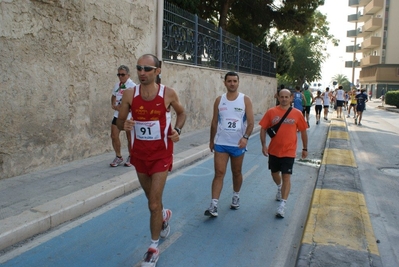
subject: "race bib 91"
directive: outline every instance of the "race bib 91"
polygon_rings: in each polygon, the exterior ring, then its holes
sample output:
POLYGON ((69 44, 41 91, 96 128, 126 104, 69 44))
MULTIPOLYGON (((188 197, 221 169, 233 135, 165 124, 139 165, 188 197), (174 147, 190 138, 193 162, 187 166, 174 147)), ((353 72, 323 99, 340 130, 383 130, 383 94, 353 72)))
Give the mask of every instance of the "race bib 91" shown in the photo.
POLYGON ((134 125, 136 138, 140 140, 160 140, 161 138, 160 124, 159 121, 135 121, 135 127, 134 125))

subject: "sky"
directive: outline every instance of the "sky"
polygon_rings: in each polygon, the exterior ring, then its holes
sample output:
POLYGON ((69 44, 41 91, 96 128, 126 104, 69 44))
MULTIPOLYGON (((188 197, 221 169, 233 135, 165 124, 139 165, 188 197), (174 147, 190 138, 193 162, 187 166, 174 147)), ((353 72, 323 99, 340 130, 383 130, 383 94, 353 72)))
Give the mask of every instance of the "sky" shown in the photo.
MULTIPOLYGON (((317 9, 327 16, 327 20, 329 23, 330 33, 340 40, 339 46, 335 47, 332 45, 328 45, 327 52, 330 56, 322 66, 322 81, 318 81, 325 87, 330 85, 332 77, 338 74, 342 74, 346 75, 349 81, 352 82, 352 68, 345 68, 345 61, 353 61, 353 53, 346 53, 346 46, 353 45, 353 38, 347 38, 346 35, 347 31, 355 29, 355 23, 348 23, 348 15, 356 13, 356 8, 348 7, 348 0, 325 0, 325 4, 317 9)), ((360 69, 356 68, 354 77, 355 83, 359 76, 360 69)), ((361 55, 357 53, 357 58, 360 59, 361 55)))

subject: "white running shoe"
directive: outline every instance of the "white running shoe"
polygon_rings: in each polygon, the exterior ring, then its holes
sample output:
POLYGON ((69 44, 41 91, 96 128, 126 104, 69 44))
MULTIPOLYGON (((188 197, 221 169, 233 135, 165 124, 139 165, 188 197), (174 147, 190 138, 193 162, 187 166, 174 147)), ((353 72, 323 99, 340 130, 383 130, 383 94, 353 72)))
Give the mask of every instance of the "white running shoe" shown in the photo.
POLYGON ((233 209, 237 210, 238 209, 240 208, 240 200, 238 196, 233 196, 232 201, 230 208, 233 209))
POLYGON ((142 260, 141 267, 155 267, 157 262, 159 258, 159 249, 150 247, 146 253, 144 255, 143 262, 142 260))
POLYGON ((124 162, 124 166, 128 167, 132 167, 133 166, 130 162, 130 157, 129 155, 125 163, 124 162))
POLYGON ((207 216, 213 217, 217 217, 218 215, 217 207, 215 206, 213 207, 211 207, 204 212, 204 215, 207 216))
POLYGON ((285 205, 283 206, 284 205, 279 205, 278 209, 277 207, 276 216, 278 218, 284 218, 285 212, 285 205))
POLYGON ((122 157, 118 158, 120 157, 115 157, 115 159, 110 164, 111 167, 116 167, 123 163, 123 159, 122 157))
POLYGON ((170 232, 170 228, 169 221, 171 219, 172 215, 172 211, 168 209, 165 210, 166 214, 166 218, 164 218, 162 226, 162 229, 160 233, 160 237, 163 238, 167 238, 170 232))

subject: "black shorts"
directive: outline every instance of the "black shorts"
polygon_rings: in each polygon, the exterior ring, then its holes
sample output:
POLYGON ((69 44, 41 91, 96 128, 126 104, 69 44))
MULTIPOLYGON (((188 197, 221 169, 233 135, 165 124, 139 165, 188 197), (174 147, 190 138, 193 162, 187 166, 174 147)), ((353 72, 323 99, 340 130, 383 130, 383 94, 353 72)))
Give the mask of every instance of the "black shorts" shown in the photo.
POLYGON ((342 107, 344 105, 344 101, 342 100, 338 100, 336 101, 337 103, 337 107, 342 107))
POLYGON ((304 106, 303 109, 302 113, 305 114, 305 113, 309 114, 310 112, 310 106, 304 106))
POLYGON ((365 108, 365 106, 363 106, 357 105, 356 107, 356 111, 359 112, 363 112, 365 108))
POLYGON ((326 109, 327 109, 331 106, 327 105, 322 106, 326 109))
POLYGON ((116 125, 117 117, 114 117, 112 121, 112 124, 115 125, 116 125))
POLYGON ((272 173, 280 172, 280 170, 282 174, 292 174, 293 167, 295 158, 288 157, 284 157, 280 158, 269 154, 269 159, 268 166, 272 173))
POLYGON ((322 109, 322 105, 315 105, 315 110, 316 114, 321 114, 322 109))

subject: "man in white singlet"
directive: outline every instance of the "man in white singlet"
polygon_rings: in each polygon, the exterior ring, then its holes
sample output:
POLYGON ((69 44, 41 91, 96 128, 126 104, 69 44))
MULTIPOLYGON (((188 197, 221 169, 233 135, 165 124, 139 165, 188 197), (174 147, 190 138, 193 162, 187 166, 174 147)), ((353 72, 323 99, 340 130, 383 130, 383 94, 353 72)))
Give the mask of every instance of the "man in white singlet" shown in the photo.
POLYGON ((218 216, 217 208, 220 195, 222 190, 224 178, 228 161, 231 160, 231 168, 233 184, 233 193, 232 202, 230 206, 231 209, 239 209, 240 205, 239 193, 242 185, 242 165, 248 140, 252 132, 254 125, 254 117, 251 99, 247 96, 238 92, 239 80, 238 74, 234 72, 228 72, 225 76, 224 82, 227 92, 221 96, 217 97, 214 103, 213 115, 210 132, 210 149, 214 154, 214 166, 215 172, 212 184, 211 196, 212 200, 209 208, 205 211, 204 215, 214 217, 218 216))
POLYGON ((341 118, 342 114, 342 108, 344 105, 345 99, 344 97, 345 91, 344 91, 342 86, 339 86, 335 93, 335 97, 337 102, 337 118, 341 118))
POLYGON ((324 115, 324 119, 327 120, 328 120, 328 116, 330 103, 331 99, 331 93, 329 89, 329 87, 327 87, 325 91, 322 95, 323 101, 324 115))

